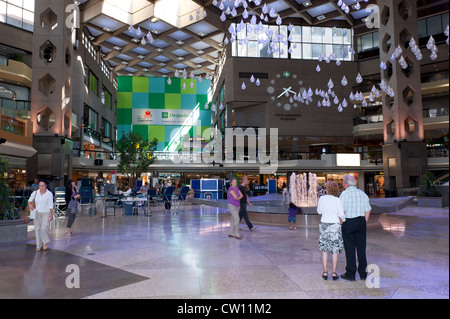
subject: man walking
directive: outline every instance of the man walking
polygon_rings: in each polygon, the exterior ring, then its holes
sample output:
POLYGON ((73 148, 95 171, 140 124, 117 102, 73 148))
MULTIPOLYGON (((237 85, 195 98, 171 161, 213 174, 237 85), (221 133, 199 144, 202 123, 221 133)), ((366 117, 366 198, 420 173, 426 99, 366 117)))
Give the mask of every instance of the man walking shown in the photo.
POLYGON ((247 203, 251 208, 252 206, 248 198, 247 190, 247 186, 249 182, 247 178, 245 177, 244 177, 241 182, 239 186, 239 190, 240 190, 243 196, 240 200, 240 205, 239 218, 241 221, 243 217, 246 222, 248 227, 251 231, 253 231, 257 228, 250 222, 248 215, 247 208, 247 203))
POLYGON ((367 266, 366 251, 366 225, 369 219, 371 208, 368 196, 362 191, 356 188, 356 181, 353 175, 345 175, 343 181, 343 185, 345 189, 341 194, 340 197, 343 203, 344 211, 346 216, 346 220, 342 226, 342 232, 347 263, 346 269, 346 273, 341 275, 342 279, 354 281, 356 272, 357 270, 362 281, 367 278, 367 274, 366 270, 367 266), (355 249, 358 259, 358 269, 356 265, 355 249))

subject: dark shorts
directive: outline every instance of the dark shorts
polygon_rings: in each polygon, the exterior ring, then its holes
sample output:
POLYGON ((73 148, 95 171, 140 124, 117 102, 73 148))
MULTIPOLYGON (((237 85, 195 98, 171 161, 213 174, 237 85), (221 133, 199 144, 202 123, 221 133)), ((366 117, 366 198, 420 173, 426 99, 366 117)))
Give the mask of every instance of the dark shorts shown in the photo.
POLYGON ((291 222, 296 223, 296 217, 288 217, 288 222, 291 223, 291 222))

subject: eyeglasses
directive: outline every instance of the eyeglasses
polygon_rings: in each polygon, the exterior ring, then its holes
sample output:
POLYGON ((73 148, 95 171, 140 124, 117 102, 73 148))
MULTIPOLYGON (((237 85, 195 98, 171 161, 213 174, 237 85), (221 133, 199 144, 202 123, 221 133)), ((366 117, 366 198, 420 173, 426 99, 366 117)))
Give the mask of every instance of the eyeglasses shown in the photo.
POLYGON ((43 185, 39 184, 39 187, 46 187, 46 185, 44 183, 43 185))

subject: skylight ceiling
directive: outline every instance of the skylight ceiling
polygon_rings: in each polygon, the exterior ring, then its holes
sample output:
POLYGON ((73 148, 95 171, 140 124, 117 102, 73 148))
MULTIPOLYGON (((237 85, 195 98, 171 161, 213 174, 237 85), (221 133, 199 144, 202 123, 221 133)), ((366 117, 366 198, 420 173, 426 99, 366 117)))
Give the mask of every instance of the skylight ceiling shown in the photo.
MULTIPOLYGON (((81 0, 82 21, 84 29, 94 45, 99 46, 104 55, 104 59, 118 75, 149 76, 172 76, 177 71, 185 69, 188 73, 192 72, 196 75, 213 76, 220 56, 225 47, 223 43, 230 23, 242 21, 244 11, 243 0, 96 0, 81 0), (223 22, 222 8, 233 7, 238 4, 234 17, 229 14, 223 22), (138 27, 140 33, 136 35, 138 27)), ((247 11, 250 16, 255 15, 260 18, 266 4, 268 10, 275 12, 276 16, 268 17, 268 22, 263 23, 275 24, 278 16, 283 19, 283 24, 323 26, 354 27, 364 24, 363 19, 369 15, 365 9, 369 4, 375 4, 376 0, 264 0, 247 0, 247 11), (349 7, 348 14, 341 7, 341 2, 349 7), (359 10, 352 6, 359 2, 359 10)))

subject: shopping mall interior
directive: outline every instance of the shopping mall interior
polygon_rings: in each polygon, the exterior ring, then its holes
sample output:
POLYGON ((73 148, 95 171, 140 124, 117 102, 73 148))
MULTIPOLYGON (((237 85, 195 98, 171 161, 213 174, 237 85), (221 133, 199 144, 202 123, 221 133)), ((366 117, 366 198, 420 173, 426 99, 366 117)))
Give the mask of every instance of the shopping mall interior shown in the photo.
MULTIPOLYGON (((0 288, 1 299, 136 299, 449 299, 449 2, 437 0, 163 0, 0 0, 0 288), (353 176, 360 191, 366 195, 372 209, 367 225, 368 279, 352 281, 322 279, 322 256, 318 244, 321 219, 316 207, 329 182, 336 182, 343 193, 345 175, 353 176), (52 217, 48 225, 48 247, 38 253, 37 218, 30 219, 29 198, 44 180, 53 197, 52 217), (248 215, 257 230, 250 230, 243 218, 240 223, 241 241, 228 234, 234 218, 227 207, 232 180, 248 180, 248 215), (81 197, 76 208, 69 208, 66 189, 72 180, 81 197), (289 229, 287 204, 299 200, 296 230, 289 229), (77 270, 82 279, 77 285, 77 270)), ((338 254, 338 274, 346 272, 346 254, 338 254)))

